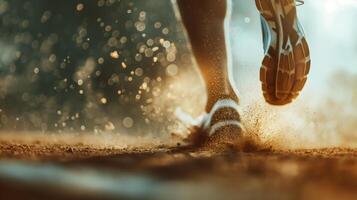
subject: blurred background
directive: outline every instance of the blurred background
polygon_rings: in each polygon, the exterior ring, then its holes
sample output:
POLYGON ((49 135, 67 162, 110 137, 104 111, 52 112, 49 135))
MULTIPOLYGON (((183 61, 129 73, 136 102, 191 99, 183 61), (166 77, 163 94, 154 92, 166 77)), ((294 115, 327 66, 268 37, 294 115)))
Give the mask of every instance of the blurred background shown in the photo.
MULTIPOLYGON (((78 135, 86 133, 105 134, 151 135, 155 137, 168 137, 171 132, 182 131, 187 125, 176 118, 175 111, 181 110, 195 117, 202 114, 205 101, 205 90, 188 49, 183 27, 170 1, 154 0, 93 0, 89 1, 67 0, 56 2, 45 0, 0 0, 0 131, 16 134, 23 132, 39 132, 47 134, 55 134, 68 133, 78 135)), ((304 5, 298 8, 300 20, 304 27, 311 50, 312 68, 307 85, 301 96, 292 105, 281 107, 273 107, 265 104, 261 92, 258 74, 263 54, 259 15, 255 7, 254 1, 240 0, 233 0, 233 14, 230 28, 235 81, 240 91, 245 122, 248 131, 259 134, 263 141, 282 147, 293 148, 339 146, 357 146, 357 67, 357 40, 354 36, 357 30, 354 20, 357 16, 357 0, 306 0, 304 5)))
POLYGON ((161 104, 157 106, 157 99, 165 98, 167 104, 172 104, 169 94, 163 94, 163 90, 169 86, 169 78, 175 78, 179 72, 192 67, 191 57, 187 50, 181 26, 177 24, 171 3, 167 1, 139 1, 98 0, 88 1, 66 0, 60 3, 44 0, 22 1, 10 1, 0 0, 1 29, 0 38, 1 51, 0 64, 1 83, 0 88, 0 126, 1 130, 36 131, 55 133, 76 133, 91 132, 99 134, 105 132, 133 134, 147 134, 151 132, 157 135, 165 134, 175 123, 172 117, 167 118, 167 112, 172 113, 169 108, 161 104))

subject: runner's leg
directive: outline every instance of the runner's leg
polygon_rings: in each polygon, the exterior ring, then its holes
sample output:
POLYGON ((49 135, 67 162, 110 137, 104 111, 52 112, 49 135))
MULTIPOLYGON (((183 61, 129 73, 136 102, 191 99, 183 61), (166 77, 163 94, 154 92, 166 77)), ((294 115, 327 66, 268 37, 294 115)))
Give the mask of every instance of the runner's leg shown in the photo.
POLYGON ((238 97, 235 91, 233 83, 230 83, 228 67, 229 63, 225 32, 225 19, 226 21, 228 7, 230 2, 226 0, 177 0, 183 22, 186 28, 187 32, 196 61, 204 79, 207 88, 208 100, 206 110, 208 112, 212 109, 213 105, 220 99, 229 98, 237 102, 238 102, 238 97))

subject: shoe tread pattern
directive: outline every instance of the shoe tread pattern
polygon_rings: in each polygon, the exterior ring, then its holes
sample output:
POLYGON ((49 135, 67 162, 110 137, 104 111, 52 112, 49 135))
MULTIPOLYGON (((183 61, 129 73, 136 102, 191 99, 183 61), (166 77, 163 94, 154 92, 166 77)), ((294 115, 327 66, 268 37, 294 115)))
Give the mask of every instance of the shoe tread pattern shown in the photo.
POLYGON ((295 0, 256 0, 257 7, 261 14, 268 24, 270 28, 276 35, 276 39, 271 41, 271 43, 263 61, 260 71, 260 80, 262 83, 263 94, 267 102, 274 105, 284 105, 293 101, 299 94, 305 85, 310 68, 311 63, 309 50, 307 42, 303 34, 299 33, 297 26, 297 16, 295 0))

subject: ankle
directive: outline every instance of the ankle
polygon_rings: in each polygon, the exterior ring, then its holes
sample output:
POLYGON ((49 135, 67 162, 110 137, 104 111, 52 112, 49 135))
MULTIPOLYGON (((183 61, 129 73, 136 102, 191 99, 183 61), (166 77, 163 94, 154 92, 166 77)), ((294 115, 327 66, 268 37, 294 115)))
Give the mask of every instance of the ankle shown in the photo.
POLYGON ((232 92, 228 94, 221 94, 209 95, 207 101, 206 107, 205 109, 207 113, 211 111, 213 106, 215 105, 217 101, 224 99, 230 99, 236 102, 237 103, 239 103, 239 99, 237 95, 233 92, 232 92))

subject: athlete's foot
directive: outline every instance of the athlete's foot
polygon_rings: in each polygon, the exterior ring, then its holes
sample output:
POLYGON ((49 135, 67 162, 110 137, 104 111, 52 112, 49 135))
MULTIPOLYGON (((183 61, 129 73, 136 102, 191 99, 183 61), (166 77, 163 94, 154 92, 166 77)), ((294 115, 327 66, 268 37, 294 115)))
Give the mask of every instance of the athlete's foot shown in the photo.
POLYGON ((209 113, 204 117, 203 122, 197 133, 192 135, 191 140, 194 144, 209 150, 225 151, 226 150, 239 150, 241 144, 244 131, 243 125, 241 123, 240 113, 241 113, 238 103, 234 100, 230 99, 221 99, 216 102, 209 113))
POLYGON ((295 0, 256 0, 257 7, 261 14, 262 18, 263 37, 264 41, 265 55, 260 72, 260 78, 265 99, 269 103, 275 105, 284 105, 293 101, 299 94, 305 85, 310 68, 310 58, 309 49, 301 26, 297 18, 296 5, 295 0))

